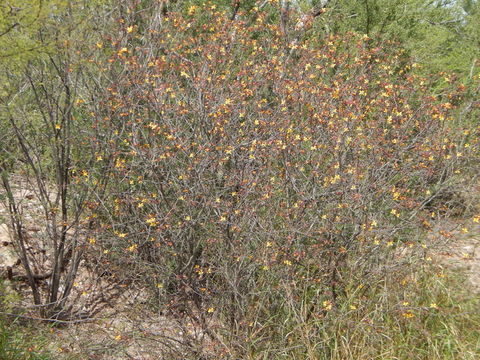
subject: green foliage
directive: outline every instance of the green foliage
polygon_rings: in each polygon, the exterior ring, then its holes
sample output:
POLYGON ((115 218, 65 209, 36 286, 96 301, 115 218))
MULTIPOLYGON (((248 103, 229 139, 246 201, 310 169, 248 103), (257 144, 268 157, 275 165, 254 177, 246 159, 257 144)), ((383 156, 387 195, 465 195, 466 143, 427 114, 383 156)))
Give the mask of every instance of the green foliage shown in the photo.
POLYGON ((11 312, 12 307, 19 301, 19 295, 0 280, 0 360, 47 360, 52 358, 47 352, 43 350, 46 345, 46 338, 42 335, 43 327, 35 327, 27 324, 21 325, 17 322, 6 316, 1 312, 11 312))
POLYGON ((465 80, 471 80, 474 76, 479 74, 478 63, 480 55, 480 3, 470 1, 468 6, 459 6, 457 2, 448 9, 440 9, 443 16, 436 16, 429 21, 422 23, 418 33, 419 35, 415 41, 408 41, 407 46, 420 63, 424 64, 425 69, 424 73, 453 72, 457 74, 465 80))
POLYGON ((46 1, 34 0, 14 0, 0 3, 0 60, 3 66, 8 63, 11 66, 20 66, 39 53, 47 50, 50 42, 44 42, 39 37, 46 27, 54 22, 57 15, 66 9, 68 2, 61 0, 50 0, 46 1))
POLYGON ((51 358, 48 354, 38 351, 46 344, 37 338, 35 338, 38 334, 34 335, 34 339, 30 336, 33 334, 27 334, 23 328, 13 323, 9 323, 5 319, 0 317, 0 360, 46 360, 51 358))
POLYGON ((479 58, 480 50, 479 33, 480 25, 479 2, 474 0, 465 1, 389 0, 374 0, 354 1, 339 0, 330 2, 328 12, 316 21, 315 27, 321 32, 334 33, 353 31, 369 35, 377 44, 388 40, 395 40, 402 47, 408 50, 415 60, 424 66, 421 72, 426 75, 433 74, 443 71, 453 71, 464 79, 471 78, 479 70, 474 65, 479 58))

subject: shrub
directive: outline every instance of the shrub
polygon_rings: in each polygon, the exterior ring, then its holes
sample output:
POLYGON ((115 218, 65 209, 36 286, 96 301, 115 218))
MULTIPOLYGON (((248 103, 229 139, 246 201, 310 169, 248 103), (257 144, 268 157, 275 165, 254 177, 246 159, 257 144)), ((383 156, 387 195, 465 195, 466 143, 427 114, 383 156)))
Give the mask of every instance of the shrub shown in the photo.
MULTIPOLYGON (((99 227, 96 242, 101 244, 105 260, 121 265, 115 276, 147 284, 158 304, 189 315, 211 339, 227 344, 232 354, 243 357, 255 349, 289 336, 312 319, 319 319, 303 336, 328 330, 330 314, 345 307, 353 293, 365 298, 370 288, 421 255, 423 235, 418 229, 430 227, 429 219, 448 209, 434 199, 454 185, 454 178, 476 154, 478 144, 473 131, 453 123, 453 117, 465 89, 452 83, 447 92, 431 96, 427 81, 412 74, 413 66, 394 43, 375 48, 367 37, 351 34, 339 37, 285 39, 278 24, 269 23, 266 13, 256 10, 227 22, 227 15, 209 4, 202 7, 193 6, 184 14, 171 12, 161 21, 147 21, 148 17, 132 8, 120 22, 118 34, 103 44, 112 55, 98 66, 109 86, 95 94, 91 147, 97 150, 97 165, 88 178, 76 178, 94 187, 100 179, 109 178, 112 184, 90 207, 99 227)), ((332 344, 312 344, 314 351, 326 351, 332 344)))

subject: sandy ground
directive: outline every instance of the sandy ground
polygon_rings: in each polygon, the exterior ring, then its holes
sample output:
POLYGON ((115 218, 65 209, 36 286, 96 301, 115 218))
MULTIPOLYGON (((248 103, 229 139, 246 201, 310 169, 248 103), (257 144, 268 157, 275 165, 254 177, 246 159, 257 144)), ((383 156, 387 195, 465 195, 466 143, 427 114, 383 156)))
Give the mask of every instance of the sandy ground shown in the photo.
POLYGON ((469 282, 468 286, 472 288, 473 292, 480 294, 480 223, 476 223, 470 219, 459 222, 450 221, 448 222, 444 221, 436 225, 435 236, 443 237, 445 244, 434 250, 434 255, 443 266, 447 266, 454 269, 458 269, 464 271, 467 276, 469 282))

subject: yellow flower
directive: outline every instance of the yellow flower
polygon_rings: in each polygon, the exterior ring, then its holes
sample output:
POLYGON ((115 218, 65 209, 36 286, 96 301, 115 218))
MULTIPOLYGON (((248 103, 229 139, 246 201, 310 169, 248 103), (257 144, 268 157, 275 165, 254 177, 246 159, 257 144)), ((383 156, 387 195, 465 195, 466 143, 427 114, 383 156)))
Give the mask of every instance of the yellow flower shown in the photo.
POLYGON ((119 56, 126 52, 128 52, 128 49, 125 47, 121 48, 118 52, 118 54, 119 56))
POLYGON ((157 223, 155 216, 154 215, 150 215, 147 219, 146 222, 149 226, 154 227, 158 225, 158 221, 157 223))
POLYGON ((188 13, 190 16, 194 14, 196 10, 196 6, 192 5, 188 10, 188 13))

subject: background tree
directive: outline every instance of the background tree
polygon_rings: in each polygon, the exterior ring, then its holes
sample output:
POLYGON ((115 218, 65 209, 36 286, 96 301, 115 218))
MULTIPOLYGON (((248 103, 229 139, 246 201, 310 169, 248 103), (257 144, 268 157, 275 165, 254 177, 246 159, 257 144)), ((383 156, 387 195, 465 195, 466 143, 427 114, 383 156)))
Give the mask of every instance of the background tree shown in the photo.
MULTIPOLYGON (((10 220, 15 248, 19 256, 33 295, 33 299, 42 316, 55 318, 72 316, 75 310, 68 301, 92 225, 83 216, 90 191, 73 180, 78 176, 74 168, 82 168, 93 159, 91 152, 85 150, 81 129, 91 125, 89 118, 82 110, 82 92, 88 85, 84 74, 90 64, 84 57, 96 47, 91 23, 86 24, 82 22, 89 14, 93 16, 93 9, 99 4, 91 3, 87 6, 82 2, 60 3, 58 7, 51 3, 38 2, 37 16, 31 19, 42 23, 29 23, 31 27, 38 26, 35 31, 29 34, 31 55, 13 67, 5 66, 3 75, 7 82, 0 104, 2 109, 1 124, 5 130, 0 148, 0 167, 3 188, 6 194, 5 202, 10 214, 10 220), (29 211, 25 198, 26 192, 33 192, 42 214, 37 214, 36 225, 39 229, 34 240, 27 232, 29 211), (20 184, 12 185, 11 176, 21 176, 20 184), (44 9, 48 5, 54 9, 44 9)), ((16 41, 21 41, 22 33, 14 34, 17 25, 7 35, 12 37, 4 43, 10 46, 16 41)), ((23 56, 12 48, 11 57, 23 56)), ((21 8, 15 16, 23 20, 21 8)))

